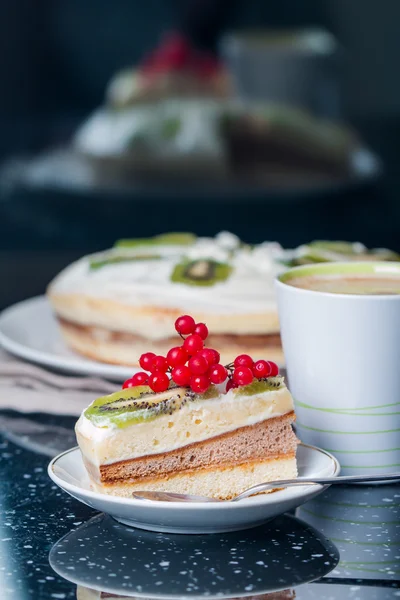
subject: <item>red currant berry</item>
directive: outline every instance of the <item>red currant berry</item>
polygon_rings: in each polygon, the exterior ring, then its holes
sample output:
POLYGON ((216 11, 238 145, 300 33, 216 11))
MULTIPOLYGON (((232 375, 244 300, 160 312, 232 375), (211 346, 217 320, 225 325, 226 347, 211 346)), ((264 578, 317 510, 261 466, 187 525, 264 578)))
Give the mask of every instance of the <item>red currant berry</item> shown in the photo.
POLYGON ((183 36, 176 34, 169 36, 159 50, 159 52, 169 68, 182 69, 186 64, 190 54, 190 46, 183 36))
POLYGON ((234 362, 234 366, 238 368, 239 367, 247 367, 252 368, 252 367, 254 363, 253 359, 248 355, 244 354, 237 356, 234 362))
POLYGON ((196 375, 200 375, 206 373, 208 370, 209 366, 207 361, 203 356, 199 355, 196 355, 189 359, 188 366, 192 374, 196 375))
POLYGON ((159 392, 163 392, 167 390, 169 386, 169 378, 166 373, 162 372, 156 372, 149 376, 149 385, 152 390, 157 393, 159 392))
POLYGON ((214 75, 215 75, 218 70, 219 66, 218 61, 212 57, 206 56, 202 56, 197 62, 196 67, 196 71, 200 76, 208 79, 214 75))
POLYGON ((215 384, 219 384, 223 383, 226 379, 228 375, 227 369, 222 365, 221 364, 217 364, 213 366, 212 366, 209 372, 209 376, 211 383, 215 384))
POLYGON ((195 325, 194 333, 198 335, 204 340, 208 337, 208 333, 209 333, 207 326, 203 323, 199 323, 195 325))
POLYGON ((203 349, 203 341, 201 337, 197 334, 192 334, 187 337, 184 342, 183 346, 184 348, 190 356, 193 356, 203 349))
POLYGON ((188 335, 194 332, 194 331, 196 324, 194 320, 191 316, 187 315, 186 315, 179 317, 175 322, 175 328, 178 333, 182 335, 188 335))
POLYGON ((156 355, 152 352, 148 352, 141 355, 139 361, 140 366, 146 371, 150 371, 151 369, 151 364, 156 355))
POLYGON ((279 368, 277 364, 272 361, 267 361, 269 364, 271 368, 271 372, 269 376, 272 377, 273 377, 279 374, 279 368))
POLYGON ((270 362, 263 360, 259 360, 254 363, 254 364, 252 368, 253 374, 256 378, 265 378, 270 376, 271 372, 271 366, 270 362))
POLYGON ((197 354, 204 357, 210 367, 211 366, 217 364, 220 360, 220 355, 216 350, 209 348, 204 348, 197 354))
POLYGON ((230 389, 236 388, 239 386, 231 379, 229 379, 226 386, 226 392, 229 392, 230 389))
POLYGON ((172 371, 171 375, 173 380, 177 385, 182 386, 187 386, 189 385, 192 374, 189 368, 185 365, 176 366, 172 371))
POLYGON ((186 351, 183 347, 174 347, 169 350, 167 354, 167 361, 170 367, 175 367, 180 365, 184 365, 187 361, 189 357, 186 351))
POLYGON ((137 384, 133 382, 133 377, 128 379, 123 383, 122 388, 123 389, 127 389, 133 387, 135 387, 137 384))
POLYGON ((168 363, 165 357, 164 357, 160 355, 154 357, 151 363, 151 373, 159 372, 163 372, 164 373, 167 371, 168 367, 168 363))
POLYGON ((197 393, 204 393, 210 386, 210 381, 208 377, 206 375, 202 374, 203 375, 195 375, 191 377, 190 382, 190 386, 192 390, 193 391, 197 393))
POLYGON ((239 367, 234 369, 233 375, 233 379, 236 384, 240 386, 244 386, 250 384, 253 380, 254 376, 252 370, 248 367, 239 367))
POLYGON ((131 382, 132 380, 134 386, 138 386, 147 385, 148 383, 149 377, 148 373, 142 372, 137 372, 139 373, 135 373, 131 379, 131 382))

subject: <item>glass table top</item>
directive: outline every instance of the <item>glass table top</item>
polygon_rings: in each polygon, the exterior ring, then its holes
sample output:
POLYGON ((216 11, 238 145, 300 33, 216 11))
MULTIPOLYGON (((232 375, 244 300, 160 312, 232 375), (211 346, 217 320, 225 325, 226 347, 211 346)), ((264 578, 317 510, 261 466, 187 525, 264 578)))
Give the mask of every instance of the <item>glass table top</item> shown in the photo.
POLYGON ((332 600, 383 600, 400 597, 400 485, 333 487, 297 509, 295 514, 283 515, 261 527, 236 533, 207 535, 184 535, 162 534, 132 529, 118 523, 108 516, 99 514, 58 489, 47 476, 47 465, 51 457, 74 444, 73 419, 42 416, 20 418, 17 414, 0 414, 0 573, 0 600, 27 600, 125 598, 171 599, 258 597, 262 600, 309 599, 332 600))

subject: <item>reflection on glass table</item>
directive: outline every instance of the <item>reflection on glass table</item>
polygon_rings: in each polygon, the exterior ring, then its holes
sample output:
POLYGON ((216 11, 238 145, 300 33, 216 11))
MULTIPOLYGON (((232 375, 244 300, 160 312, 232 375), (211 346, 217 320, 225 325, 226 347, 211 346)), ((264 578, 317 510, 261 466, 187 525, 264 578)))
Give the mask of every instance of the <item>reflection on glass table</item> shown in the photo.
MULTIPOLYGON (((105 599, 126 600, 130 598, 136 597, 125 594, 123 595, 117 594, 117 595, 95 590, 82 586, 77 586, 76 597, 77 595, 77 600, 101 600, 105 599)), ((244 596, 249 600, 294 600, 296 597, 295 591, 290 589, 254 596, 244 596)), ((161 596, 159 596, 153 599, 149 597, 145 600, 155 600, 161 596)), ((238 600, 238 598, 233 598, 229 600, 238 600)))
POLYGON ((82 504, 53 485, 46 472, 49 456, 71 445, 73 419, 40 415, 10 415, 0 417, 0 428, 12 435, 13 442, 0 436, 0 600, 76 600, 77 586, 96 590, 97 598, 125 596, 152 599, 235 598, 274 595, 267 600, 282 600, 294 597, 299 600, 388 600, 400 598, 399 536, 400 485, 393 486, 332 488, 299 508, 297 518, 282 516, 262 527, 237 533, 197 536, 158 534, 128 528, 82 504))
MULTIPOLYGON (((400 597, 400 591, 394 591, 391 587, 400 585, 400 491, 398 486, 386 485, 384 486, 357 486, 342 488, 331 488, 317 498, 297 509, 297 516, 318 529, 338 547, 340 554, 340 562, 330 575, 330 580, 337 584, 347 581, 359 587, 362 583, 364 599, 400 597), (379 583, 383 588, 377 596, 374 585, 379 583)), ((325 597, 326 590, 320 589, 321 597, 325 597)))
POLYGON ((288 515, 277 518, 270 524, 251 530, 233 533, 206 535, 181 535, 156 533, 132 529, 118 523, 108 516, 98 515, 64 537, 52 547, 49 558, 50 564, 56 573, 78 585, 110 594, 169 599, 186 597, 191 598, 233 598, 258 595, 286 589, 324 577, 337 565, 339 557, 335 546, 311 527, 288 515))

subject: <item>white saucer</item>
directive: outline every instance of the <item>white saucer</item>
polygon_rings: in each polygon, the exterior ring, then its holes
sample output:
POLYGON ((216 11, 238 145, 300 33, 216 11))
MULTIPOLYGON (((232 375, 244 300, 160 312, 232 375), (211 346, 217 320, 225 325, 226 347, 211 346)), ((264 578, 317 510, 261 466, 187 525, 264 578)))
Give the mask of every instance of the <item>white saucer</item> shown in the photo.
MULTIPOLYGON (((110 515, 125 525, 153 531, 186 534, 193 533, 198 534, 236 531, 260 525, 277 516, 295 508, 319 494, 327 487, 319 485, 289 488, 269 494, 248 498, 236 503, 197 503, 157 502, 116 497, 92 491, 79 448, 73 448, 59 455, 50 462, 48 469, 49 476, 58 486, 81 502, 110 515)), ((325 451, 315 447, 300 444, 297 454, 299 477, 336 477, 340 471, 340 465, 334 457, 325 451)))
POLYGON ((112 365, 90 360, 75 354, 67 348, 61 336, 57 322, 53 315, 50 305, 44 296, 39 296, 16 304, 4 310, 0 316, 0 344, 5 350, 18 357, 31 362, 66 373, 101 377, 120 382, 124 381, 137 371, 135 367, 112 365))

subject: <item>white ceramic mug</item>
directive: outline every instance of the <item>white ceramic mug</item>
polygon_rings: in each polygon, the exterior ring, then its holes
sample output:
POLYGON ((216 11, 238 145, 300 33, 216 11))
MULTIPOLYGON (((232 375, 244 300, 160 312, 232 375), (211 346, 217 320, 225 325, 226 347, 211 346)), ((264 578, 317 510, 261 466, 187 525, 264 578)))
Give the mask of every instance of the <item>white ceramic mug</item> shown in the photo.
POLYGON ((236 95, 243 101, 253 101, 300 107, 322 117, 337 118, 341 116, 340 97, 340 86, 338 74, 341 53, 335 38, 325 30, 313 29, 287 31, 279 33, 268 31, 245 31, 228 33, 221 39, 221 53, 231 73, 236 95))
POLYGON ((288 270, 277 278, 277 285, 280 325, 289 383, 296 407, 298 436, 305 442, 324 448, 334 454, 341 463, 343 475, 400 472, 400 295, 360 295, 336 294, 297 288, 287 283, 295 277, 318 275, 350 276, 377 273, 400 278, 400 265, 396 263, 329 263, 303 266, 288 270))

